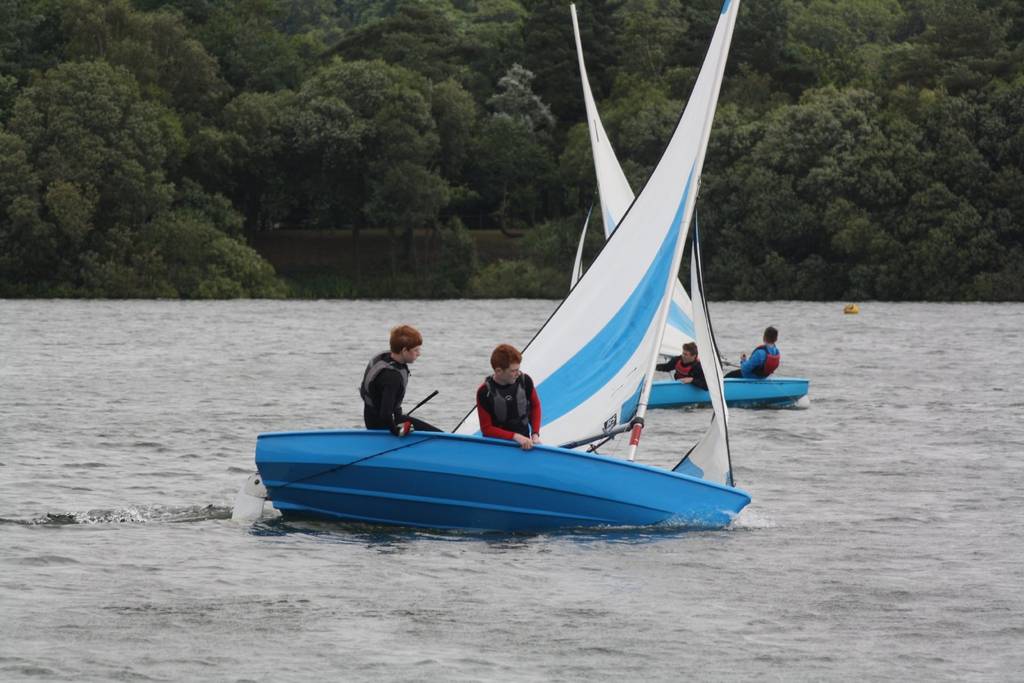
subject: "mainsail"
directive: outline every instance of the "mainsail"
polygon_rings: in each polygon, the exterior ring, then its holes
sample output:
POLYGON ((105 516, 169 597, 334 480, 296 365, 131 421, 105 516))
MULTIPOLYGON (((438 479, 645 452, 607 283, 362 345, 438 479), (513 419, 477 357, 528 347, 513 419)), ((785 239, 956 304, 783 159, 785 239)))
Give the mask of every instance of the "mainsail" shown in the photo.
POLYGON ((723 371, 720 362, 720 356, 714 336, 703 288, 703 277, 699 243, 699 228, 695 220, 693 232, 690 275, 695 329, 698 348, 700 352, 701 364, 707 384, 713 410, 711 424, 701 439, 673 470, 678 472, 733 487, 728 436, 728 409, 724 399, 723 371))
MULTIPOLYGON (((571 3, 570 7, 590 139, 591 143, 604 229, 606 237, 610 236, 634 199, 634 194, 626 178, 601 121, 589 83, 583 53, 575 5, 571 3)), ((660 349, 663 355, 678 355, 683 343, 692 340, 694 335, 690 301, 680 282, 673 289, 669 318, 660 349)), ((582 244, 586 230, 586 223, 574 267, 573 285, 579 279, 582 244)))
MULTIPOLYGON (((649 384, 669 312, 688 227, 692 219, 698 184, 739 2, 726 0, 707 54, 690 99, 662 157, 645 186, 620 219, 594 263, 527 346, 521 368, 533 378, 543 406, 542 440, 550 444, 566 443, 628 423, 635 416, 642 416, 649 393, 649 384)), ((458 426, 457 433, 472 433, 480 431, 475 410, 458 426)))

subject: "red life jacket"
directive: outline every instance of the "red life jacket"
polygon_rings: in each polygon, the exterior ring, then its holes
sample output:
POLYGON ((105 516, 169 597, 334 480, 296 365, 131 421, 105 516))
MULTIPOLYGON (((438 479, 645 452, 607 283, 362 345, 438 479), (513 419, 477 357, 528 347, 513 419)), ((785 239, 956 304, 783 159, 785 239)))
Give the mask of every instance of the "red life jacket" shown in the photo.
POLYGON ((694 368, 697 363, 699 363, 699 357, 696 357, 692 363, 688 365, 683 364, 682 357, 680 356, 675 365, 674 374, 674 379, 679 380, 691 376, 694 368))
POLYGON ((765 351, 766 356, 765 363, 754 371, 759 377, 768 377, 778 368, 781 362, 781 355, 777 348, 774 354, 770 354, 766 346, 762 344, 754 350, 761 349, 765 351))

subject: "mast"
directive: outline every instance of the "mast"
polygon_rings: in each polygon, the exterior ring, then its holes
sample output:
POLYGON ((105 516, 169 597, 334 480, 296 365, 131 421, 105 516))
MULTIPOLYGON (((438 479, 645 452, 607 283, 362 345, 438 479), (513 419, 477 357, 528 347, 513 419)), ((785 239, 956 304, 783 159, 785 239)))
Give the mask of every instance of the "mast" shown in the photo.
MULTIPOLYGON (((724 73, 740 0, 725 0, 722 10, 722 14, 729 13, 725 37, 720 48, 721 58, 718 62, 712 88, 712 95, 708 99, 698 154, 690 173, 688 183, 694 180, 692 175, 697 174, 694 196, 687 198, 684 219, 687 228, 691 219, 699 188, 700 178, 724 73)), ((655 345, 650 358, 635 416, 630 438, 629 460, 634 461, 641 436, 651 391, 651 386, 656 368, 660 345, 655 345)), ((685 230, 680 230, 676 240, 672 263, 662 300, 658 312, 657 322, 658 328, 663 331, 667 321, 673 287, 678 278, 678 274, 685 245, 685 230)))

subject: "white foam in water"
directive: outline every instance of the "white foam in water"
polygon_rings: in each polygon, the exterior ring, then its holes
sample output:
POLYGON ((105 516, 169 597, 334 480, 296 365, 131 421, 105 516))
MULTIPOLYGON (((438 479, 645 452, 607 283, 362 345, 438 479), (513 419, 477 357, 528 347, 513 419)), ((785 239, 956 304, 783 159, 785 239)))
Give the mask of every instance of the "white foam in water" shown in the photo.
POLYGON ((124 524, 143 524, 155 522, 166 523, 192 522, 226 518, 226 508, 211 505, 175 506, 149 505, 147 506, 134 506, 107 510, 94 509, 83 512, 50 513, 27 523, 54 525, 70 524, 89 525, 124 524))
POLYGON ((764 515, 759 511, 748 506, 742 510, 730 524, 730 528, 737 529, 760 529, 775 528, 777 525, 774 520, 764 515))

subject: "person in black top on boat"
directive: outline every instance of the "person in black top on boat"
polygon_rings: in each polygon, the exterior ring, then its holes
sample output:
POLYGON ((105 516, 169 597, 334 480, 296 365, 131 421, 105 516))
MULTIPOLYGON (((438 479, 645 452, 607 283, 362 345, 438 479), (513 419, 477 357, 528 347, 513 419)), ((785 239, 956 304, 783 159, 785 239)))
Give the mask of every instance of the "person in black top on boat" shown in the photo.
POLYGON ((373 357, 367 365, 360 388, 360 394, 364 402, 364 421, 367 429, 387 429, 397 436, 406 433, 412 428, 422 431, 442 431, 419 419, 403 414, 402 407, 410 373, 409 366, 421 355, 422 337, 418 330, 408 325, 402 325, 392 329, 390 335, 390 349, 373 357))
POLYGON ((694 342, 686 342, 682 348, 682 354, 671 358, 667 361, 656 366, 656 370, 673 372, 673 378, 683 383, 691 384, 700 389, 707 390, 708 387, 701 364, 698 357, 698 348, 694 342))

